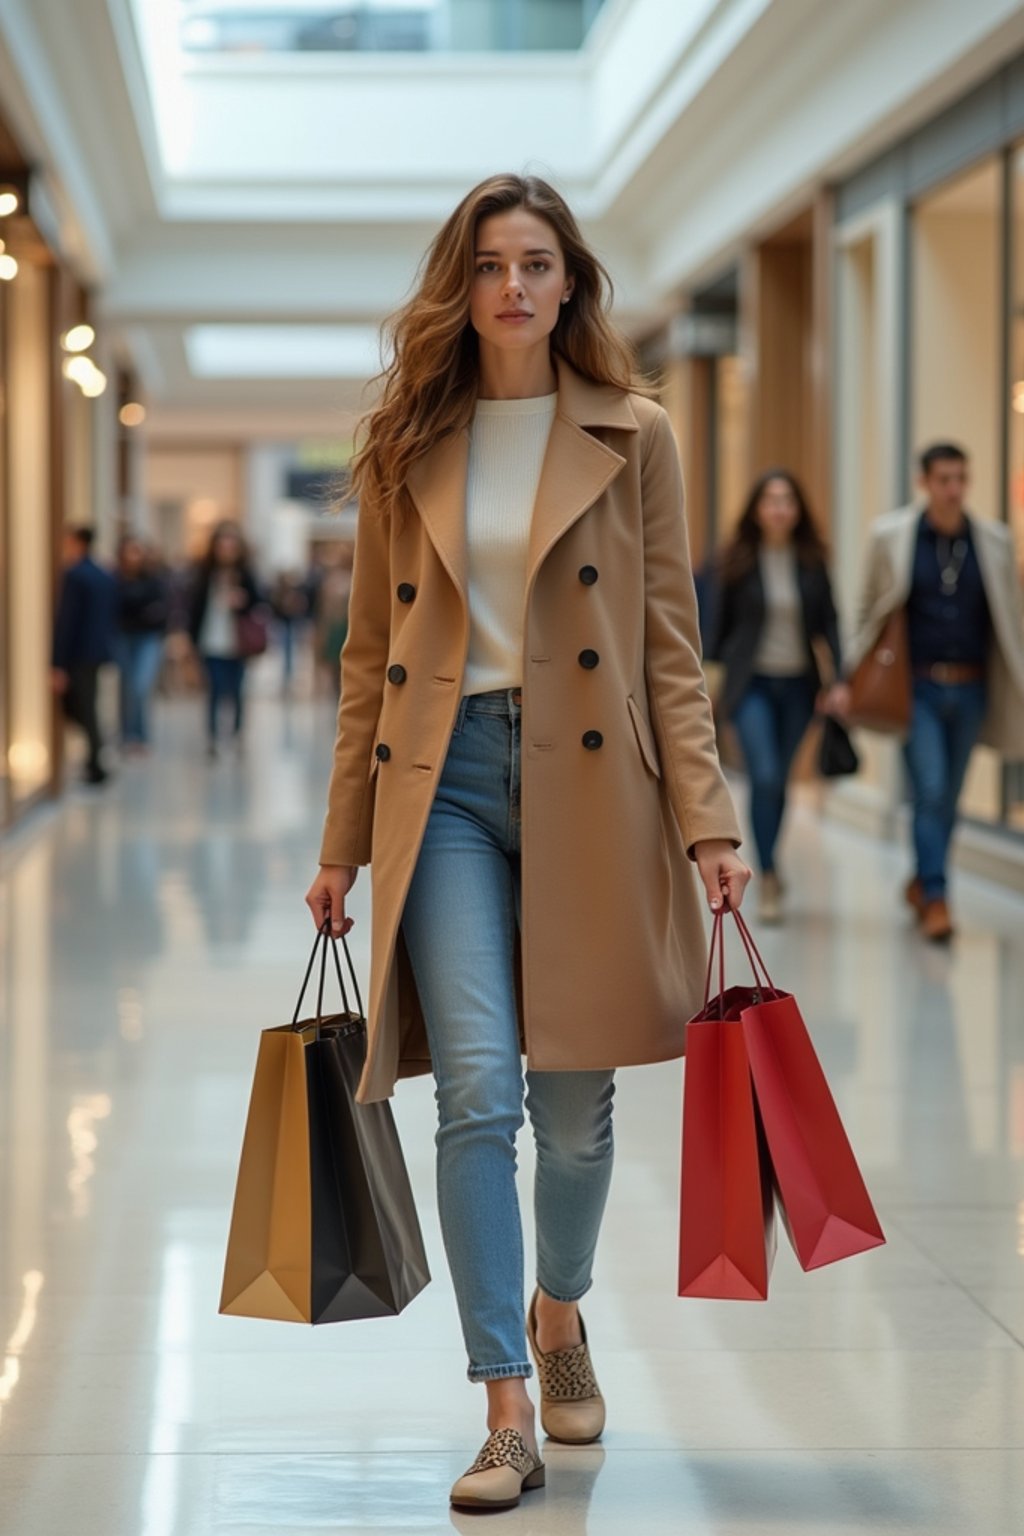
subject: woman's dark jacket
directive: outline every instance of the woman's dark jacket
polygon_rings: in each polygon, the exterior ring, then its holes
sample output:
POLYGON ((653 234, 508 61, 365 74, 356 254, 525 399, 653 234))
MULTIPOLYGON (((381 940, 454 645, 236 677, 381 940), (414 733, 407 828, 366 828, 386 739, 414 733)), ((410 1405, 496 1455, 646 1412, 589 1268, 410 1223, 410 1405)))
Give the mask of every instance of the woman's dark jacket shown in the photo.
MULTIPOLYGON (((724 664, 725 678, 715 711, 723 718, 729 718, 734 713, 754 674, 754 663, 765 619, 765 596, 759 565, 756 561, 748 572, 728 583, 720 574, 717 581, 707 658, 724 664)), ((840 647, 837 616, 827 569, 823 561, 806 562, 798 557, 797 573, 807 657, 807 671, 820 689, 823 683, 813 646, 814 640, 823 639, 830 649, 837 679, 841 674, 840 647)))
POLYGON ((133 576, 117 576, 117 621, 119 633, 131 635, 162 634, 166 630, 169 617, 169 594, 166 582, 156 572, 133 576))
MULTIPOLYGON (((194 569, 189 597, 188 630, 194 645, 198 643, 207 607, 212 576, 211 567, 205 561, 194 569)), ((234 569, 233 576, 236 583, 245 592, 247 601, 237 612, 247 613, 263 600, 250 567, 240 566, 234 569)))

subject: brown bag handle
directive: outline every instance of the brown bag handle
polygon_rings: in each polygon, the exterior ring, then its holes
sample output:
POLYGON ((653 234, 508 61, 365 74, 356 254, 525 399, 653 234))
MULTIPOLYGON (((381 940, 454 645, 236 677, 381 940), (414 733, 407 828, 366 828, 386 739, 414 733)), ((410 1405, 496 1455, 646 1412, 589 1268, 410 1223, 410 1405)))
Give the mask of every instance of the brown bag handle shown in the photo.
MULTIPOLYGON (((297 1028, 299 1021, 299 1016, 318 952, 320 953, 320 967, 315 1022, 318 1033, 323 1019, 323 1004, 328 946, 332 949, 345 1014, 351 1012, 348 996, 338 953, 338 942, 332 935, 329 917, 318 931, 306 970, 292 1020, 292 1028, 297 1028)), ((351 955, 344 934, 341 941, 354 993, 359 1018, 364 1017, 361 995, 351 955)))

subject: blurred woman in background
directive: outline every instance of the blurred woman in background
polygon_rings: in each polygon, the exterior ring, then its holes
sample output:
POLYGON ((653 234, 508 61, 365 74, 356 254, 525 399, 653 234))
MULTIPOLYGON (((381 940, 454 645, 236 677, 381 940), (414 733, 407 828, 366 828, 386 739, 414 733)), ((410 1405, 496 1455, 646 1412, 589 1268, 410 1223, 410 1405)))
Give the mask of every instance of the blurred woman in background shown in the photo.
POLYGON ((769 469, 754 484, 734 534, 721 558, 708 656, 724 665, 724 679, 718 701, 718 716, 735 724, 751 785, 751 818, 761 871, 759 916, 764 923, 781 921, 782 890, 776 866, 776 846, 785 811, 787 784, 792 762, 817 705, 827 712, 844 713, 846 688, 836 683, 825 692, 814 645, 823 640, 832 656, 834 678, 841 675, 838 625, 826 560, 826 550, 797 479, 786 469, 769 469))
POLYGON ((243 725, 243 692, 246 658, 253 650, 241 633, 241 620, 252 614, 260 599, 247 547, 237 524, 226 520, 214 528, 207 553, 196 569, 190 608, 190 636, 203 662, 208 684, 208 757, 217 756, 218 718, 222 701, 230 702, 233 713, 232 738, 239 743, 243 725))
POLYGON ((149 713, 150 702, 160 669, 164 639, 169 615, 168 586, 155 561, 139 539, 129 535, 120 540, 115 575, 117 590, 117 622, 116 657, 120 672, 121 740, 126 753, 146 753, 150 742, 149 713))

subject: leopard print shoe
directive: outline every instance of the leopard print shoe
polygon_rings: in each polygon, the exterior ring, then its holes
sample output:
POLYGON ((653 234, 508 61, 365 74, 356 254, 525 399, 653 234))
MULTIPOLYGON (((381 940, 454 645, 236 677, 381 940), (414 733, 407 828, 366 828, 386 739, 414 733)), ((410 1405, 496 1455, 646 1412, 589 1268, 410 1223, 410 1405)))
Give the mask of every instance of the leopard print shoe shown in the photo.
POLYGON ((536 1337, 536 1291, 528 1311, 527 1330, 530 1347, 536 1364, 541 1391, 540 1415, 543 1429, 552 1440, 573 1444, 589 1444, 600 1438, 605 1426, 605 1403, 597 1383, 589 1353, 586 1330, 581 1316, 582 1343, 574 1348, 543 1353, 538 1349, 536 1337))
POLYGON ((514 1429, 504 1428, 491 1433, 472 1466, 452 1487, 450 1498, 453 1507, 482 1509, 506 1509, 518 1506, 522 1492, 545 1486, 545 1467, 530 1451, 522 1435, 514 1429))

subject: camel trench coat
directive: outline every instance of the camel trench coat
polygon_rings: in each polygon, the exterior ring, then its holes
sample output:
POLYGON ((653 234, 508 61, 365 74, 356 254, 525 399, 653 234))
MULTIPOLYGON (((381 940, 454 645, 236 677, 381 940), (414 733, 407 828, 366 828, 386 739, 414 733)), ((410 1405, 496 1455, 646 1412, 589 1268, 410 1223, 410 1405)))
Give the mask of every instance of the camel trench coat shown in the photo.
MULTIPOLYGON (((734 810, 720 768, 702 670, 677 449, 665 411, 645 398, 588 382, 559 361, 558 401, 532 515, 524 609, 521 791, 522 905, 519 1005, 526 1064, 538 1070, 601 1069, 672 1059, 684 1053, 684 1023, 700 1004, 706 960, 703 899, 687 854, 700 839, 740 840, 734 810)), ((367 1062, 358 1094, 363 1103, 390 1096, 397 1078, 430 1069, 419 999, 401 934, 401 915, 459 706, 469 638, 465 512, 468 431, 441 441, 412 467, 403 515, 390 520, 363 504, 358 518, 348 638, 342 656, 342 691, 321 863, 371 866, 373 904, 367 1062)))

